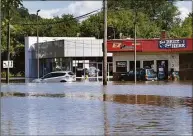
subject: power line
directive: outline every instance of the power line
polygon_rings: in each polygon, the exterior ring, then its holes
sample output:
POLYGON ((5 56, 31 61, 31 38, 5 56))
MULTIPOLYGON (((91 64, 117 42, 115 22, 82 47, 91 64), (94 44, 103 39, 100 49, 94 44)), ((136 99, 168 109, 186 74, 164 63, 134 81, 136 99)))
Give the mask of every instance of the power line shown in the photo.
MULTIPOLYGON (((52 22, 39 24, 35 23, 29 24, 25 23, 27 24, 23 23, 25 24, 19 23, 15 23, 11 25, 52 25, 66 22, 66 20, 62 20, 60 21, 53 22, 51 23, 52 22)), ((96 10, 95 10, 91 12, 87 13, 83 15, 72 18, 73 19, 79 19, 77 20, 82 19, 89 16, 90 15, 101 10, 102 9, 98 9, 96 10)))

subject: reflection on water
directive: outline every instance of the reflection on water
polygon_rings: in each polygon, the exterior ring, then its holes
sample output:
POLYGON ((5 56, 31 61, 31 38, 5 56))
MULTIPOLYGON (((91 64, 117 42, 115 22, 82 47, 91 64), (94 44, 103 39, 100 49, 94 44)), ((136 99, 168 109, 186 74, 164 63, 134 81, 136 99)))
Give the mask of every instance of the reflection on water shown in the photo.
POLYGON ((98 101, 89 102, 80 100, 67 99, 53 98, 32 98, 8 97, 2 99, 2 105, 1 126, 1 130, 2 128, 1 135, 11 134, 15 134, 36 135, 41 134, 41 135, 72 134, 70 135, 79 134, 103 134, 103 126, 102 122, 103 118, 102 107, 102 103, 98 101))
POLYGON ((127 135, 136 135, 140 134, 149 135, 162 134, 167 135, 192 134, 192 106, 185 103, 192 100, 189 98, 182 98, 139 95, 141 96, 132 96, 116 95, 114 96, 105 96, 107 97, 105 102, 98 100, 86 100, 82 98, 68 98, 30 97, 3 97, 1 106, 2 110, 1 117, 1 134, 4 135, 22 134, 27 135, 55 135, 59 134, 68 135, 102 135, 106 134, 127 135))
POLYGON ((106 95, 105 101, 118 102, 116 103, 125 104, 135 104, 148 105, 163 106, 170 107, 187 106, 192 107, 193 105, 193 99, 190 97, 185 97, 179 98, 181 97, 165 96, 147 95, 121 95, 117 94, 119 95, 106 95))
MULTIPOLYGON (((48 92, 48 86, 44 87, 41 85, 33 85, 31 90, 27 86, 20 85, 30 90, 23 90, 20 92, 35 92, 36 94, 44 92, 48 93, 52 90, 53 91, 63 93, 63 97, 57 97, 54 92, 47 97, 43 96, 39 97, 32 96, 28 97, 16 97, 12 96, 6 97, 1 97, 1 135, 81 135, 159 135, 192 135, 192 117, 193 113, 192 110, 193 100, 190 91, 190 86, 186 84, 178 86, 171 85, 173 89, 162 86, 157 85, 157 87, 151 85, 147 86, 139 85, 134 86, 112 85, 103 88, 99 85, 93 84, 93 91, 90 85, 75 84, 72 86, 65 84, 63 88, 55 89, 51 88, 48 92), (39 92, 34 90, 40 87, 43 91, 39 92), (80 93, 76 93, 78 92, 77 86, 79 86, 80 93), (83 91, 80 89, 86 89, 83 91)), ((4 88, 4 92, 16 90, 11 87, 8 89, 4 88)), ((15 89, 21 88, 18 84, 15 89)))
POLYGON ((103 87, 101 82, 77 82, 73 83, 53 83, 45 84, 47 83, 39 84, 32 83, 26 84, 8 84, 10 85, 3 84, 1 87, 1 91, 4 92, 18 92, 27 93, 25 92, 42 93, 56 94, 67 93, 94 93, 103 94, 104 92, 108 94, 130 94, 130 95, 134 94, 141 95, 141 94, 146 95, 156 95, 167 96, 192 97, 192 83, 186 83, 181 82, 177 83, 165 82, 151 82, 143 83, 145 82, 140 82, 136 85, 132 84, 134 83, 127 82, 120 84, 117 82, 108 82, 108 86, 104 87, 103 87))

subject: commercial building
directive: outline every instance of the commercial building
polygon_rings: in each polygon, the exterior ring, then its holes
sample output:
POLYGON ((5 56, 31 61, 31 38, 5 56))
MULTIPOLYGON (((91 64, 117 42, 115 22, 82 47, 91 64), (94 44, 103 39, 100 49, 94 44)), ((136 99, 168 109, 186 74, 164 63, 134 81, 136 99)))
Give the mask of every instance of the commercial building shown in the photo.
MULTIPOLYGON (((39 37, 39 43, 37 46, 37 37, 25 37, 25 78, 38 78, 38 58, 39 60, 39 73, 40 77, 48 73, 53 71, 64 70, 69 70, 74 72, 77 76, 77 78, 85 78, 85 70, 93 67, 100 70, 98 74, 98 78, 102 79, 103 57, 102 46, 103 40, 92 37, 39 37)), ((136 47, 137 55, 136 59, 137 61, 137 68, 142 68, 146 66, 152 67, 157 73, 162 69, 167 77, 169 72, 172 70, 179 72, 180 79, 192 80, 193 76, 193 47, 191 38, 183 38, 179 39, 137 39, 137 43, 136 47)), ((108 58, 107 70, 108 72, 108 78, 114 78, 114 80, 117 80, 121 73, 127 72, 134 68, 134 39, 119 39, 117 40, 108 40, 107 44, 108 58)))
MULTIPOLYGON (((39 37, 39 44, 37 44, 37 37, 25 37, 25 77, 28 78, 37 78, 38 76, 38 58, 39 60, 39 73, 40 77, 41 77, 46 74, 53 71, 64 70, 69 70, 74 72, 77 76, 81 78, 84 77, 85 73, 85 69, 90 69, 88 68, 93 67, 100 70, 98 74, 98 78, 102 78, 102 71, 103 65, 102 61, 103 59, 102 44, 103 40, 101 39, 97 39, 93 37, 39 37)), ((108 53, 108 76, 110 79, 112 72, 112 53, 108 53)))
MULTIPOLYGON (((136 50, 137 51, 136 62, 137 68, 143 68, 146 66, 153 68, 157 73, 161 70, 163 70, 167 79, 168 73, 172 70, 179 72, 180 79, 191 80, 193 79, 193 50, 192 39, 190 38, 184 38, 182 39, 137 39, 136 50)), ((134 69, 134 40, 132 39, 120 39, 118 40, 109 40, 107 44, 107 49, 109 53, 113 53, 113 74, 114 80, 118 80, 119 77, 121 73, 123 73, 127 72, 132 69, 134 69)))

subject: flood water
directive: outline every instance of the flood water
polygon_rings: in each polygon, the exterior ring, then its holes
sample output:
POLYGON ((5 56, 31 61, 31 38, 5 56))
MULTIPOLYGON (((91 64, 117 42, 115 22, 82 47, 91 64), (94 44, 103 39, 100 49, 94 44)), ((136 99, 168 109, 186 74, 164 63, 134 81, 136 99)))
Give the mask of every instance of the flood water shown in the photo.
POLYGON ((4 93, 11 93, 18 92, 26 95, 18 96, 1 96, 1 135, 192 135, 192 121, 193 111, 192 107, 193 103, 192 94, 192 82, 146 82, 134 84, 129 82, 124 83, 118 82, 110 82, 107 86, 103 87, 101 82, 79 82, 77 83, 39 84, 5 84, 1 85, 1 91, 4 93), (55 94, 62 95, 62 97, 55 96, 55 94), (42 96, 44 95, 41 94, 51 94, 42 96))

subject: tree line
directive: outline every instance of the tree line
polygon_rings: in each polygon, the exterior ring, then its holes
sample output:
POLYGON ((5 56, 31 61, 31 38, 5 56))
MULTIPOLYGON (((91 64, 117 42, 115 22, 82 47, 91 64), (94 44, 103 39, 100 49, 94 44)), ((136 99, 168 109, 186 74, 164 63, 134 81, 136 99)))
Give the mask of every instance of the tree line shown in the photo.
MULTIPOLYGON (((30 14, 27 8, 23 7, 21 0, 2 0, 1 7, 1 11, 2 21, 1 26, 2 46, 2 50, 1 57, 2 55, 2 60, 6 60, 7 48, 7 25, 9 21, 11 25, 10 52, 10 59, 14 61, 14 69, 11 69, 11 71, 15 76, 18 72, 24 74, 25 64, 25 56, 24 41, 24 37, 29 36, 36 36, 36 28, 38 27, 39 32, 39 36, 54 37, 74 37, 78 36, 83 37, 95 37, 99 39, 103 37, 103 11, 101 11, 96 14, 90 16, 81 22, 71 14, 64 14, 60 17, 56 16, 51 19, 41 18, 43 17, 38 16, 39 24, 43 24, 38 26, 36 20, 38 15, 34 14, 30 14), (61 22, 59 23, 53 23, 55 22, 61 22), (25 25, 30 24, 32 25, 25 25)), ((188 38, 192 37, 192 12, 182 21, 179 16, 180 12, 174 3, 177 1, 153 0, 121 0, 117 1, 113 0, 108 0, 108 39, 119 39, 121 35, 121 37, 127 37, 134 38, 134 22, 136 19, 137 27, 137 38, 159 38, 162 30, 166 30, 168 38, 188 38)))

